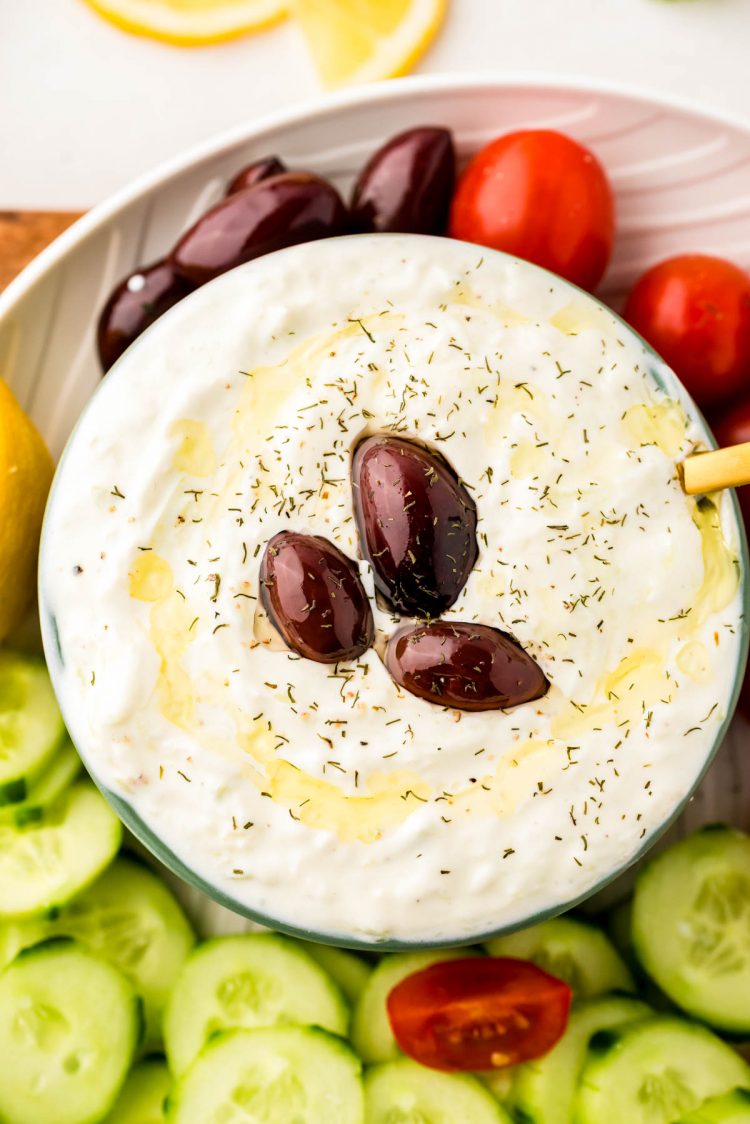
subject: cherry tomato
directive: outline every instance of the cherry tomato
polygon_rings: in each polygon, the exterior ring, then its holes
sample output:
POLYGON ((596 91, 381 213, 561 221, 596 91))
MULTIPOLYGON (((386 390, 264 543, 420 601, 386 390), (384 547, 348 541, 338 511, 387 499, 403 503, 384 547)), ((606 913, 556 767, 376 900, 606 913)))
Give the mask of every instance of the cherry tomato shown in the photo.
POLYGON ((636 283, 627 300, 623 317, 645 338, 673 369, 700 406, 710 406, 724 401, 744 388, 750 390, 750 277, 738 267, 723 259, 697 254, 674 257, 653 267, 636 283))
POLYGON ((460 179, 452 204, 449 232, 452 237, 481 244, 521 257, 556 273, 585 289, 593 289, 604 274, 611 252, 614 235, 614 199, 603 167, 589 150, 563 134, 547 130, 529 130, 508 134, 490 143, 473 158, 460 179))
POLYGON ((392 989, 387 998, 388 1015, 396 1041, 403 1051, 421 1064, 445 1071, 478 1071, 496 1069, 537 1058, 548 1052, 560 1038, 566 1028, 572 992, 569 986, 527 961, 508 958, 476 957, 437 963, 407 977, 392 989))

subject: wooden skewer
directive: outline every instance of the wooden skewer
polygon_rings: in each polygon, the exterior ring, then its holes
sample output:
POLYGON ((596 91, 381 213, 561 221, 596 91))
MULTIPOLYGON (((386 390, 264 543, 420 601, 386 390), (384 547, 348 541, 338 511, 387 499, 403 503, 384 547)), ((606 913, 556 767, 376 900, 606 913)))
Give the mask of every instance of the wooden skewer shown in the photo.
POLYGON ((680 466, 684 491, 690 495, 709 493, 720 489, 750 484, 750 441, 718 450, 698 453, 688 456, 680 466))

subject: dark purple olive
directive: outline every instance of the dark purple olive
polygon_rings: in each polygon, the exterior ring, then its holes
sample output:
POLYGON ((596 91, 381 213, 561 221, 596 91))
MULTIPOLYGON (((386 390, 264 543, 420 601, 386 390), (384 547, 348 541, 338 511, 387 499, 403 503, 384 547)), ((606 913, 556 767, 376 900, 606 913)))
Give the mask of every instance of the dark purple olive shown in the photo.
POLYGON ((385 655, 386 666, 396 682, 411 693, 429 702, 460 710, 475 711, 510 708, 542 697, 548 690, 549 684, 537 663, 511 637, 496 629, 483 625, 438 621, 400 630, 389 639, 385 655))
POLYGON ((335 188, 325 180, 311 174, 286 172, 263 180, 222 200, 198 220, 180 239, 170 255, 170 260, 178 272, 198 286, 243 263, 263 255, 296 244, 323 238, 345 232, 348 221, 347 211, 335 188))
POLYGON ((272 156, 257 160, 243 168, 231 181, 225 193, 225 197, 232 195, 272 176, 286 172, 286 167, 279 158, 272 156))
POLYGON ((351 200, 352 228, 360 232, 392 232, 434 234, 439 235, 445 233, 455 182, 455 153, 451 134, 447 129, 435 127, 413 128, 395 137, 375 153, 356 181, 351 200))
POLYGON ((374 638, 374 625, 369 601, 354 563, 325 538, 283 531, 269 541, 261 563, 260 574, 261 601, 270 619, 289 647, 308 659, 324 663, 357 658, 369 648, 374 638))
POLYGON ((364 554, 373 567, 376 588, 391 609, 409 616, 437 616, 456 601, 477 559, 476 508, 470 495, 444 460, 420 445, 405 439, 381 435, 363 440, 355 450, 352 468, 355 513, 364 554))
POLYGON ((100 315, 97 332, 97 347, 102 368, 105 373, 136 338, 166 311, 180 301, 193 290, 193 285, 177 274, 168 261, 160 261, 135 272, 125 279, 114 289, 100 315))

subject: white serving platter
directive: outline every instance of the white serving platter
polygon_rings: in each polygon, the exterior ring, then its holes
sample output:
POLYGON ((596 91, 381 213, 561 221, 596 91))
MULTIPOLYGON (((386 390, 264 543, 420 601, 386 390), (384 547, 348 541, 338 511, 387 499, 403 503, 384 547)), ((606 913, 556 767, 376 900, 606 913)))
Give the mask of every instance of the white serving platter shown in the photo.
MULTIPOLYGON (((83 406, 101 376, 95 352, 95 329, 99 310, 114 284, 129 272, 164 255, 179 234, 222 194, 226 183, 245 162, 270 154, 280 155, 289 166, 328 176, 344 193, 372 150, 393 134, 418 124, 443 124, 453 129, 462 159, 501 132, 527 127, 560 129, 591 147, 605 164, 617 196, 618 232, 613 261, 598 295, 617 308, 629 286, 649 264, 676 253, 700 251, 729 257, 750 271, 750 126, 634 93, 593 86, 496 79, 439 77, 401 80, 325 98, 310 107, 280 114, 222 136, 149 174, 87 214, 44 251, 0 294, 0 371, 42 431, 54 455, 58 457, 83 406)), ((700 789, 666 839, 684 834, 704 822, 726 821, 750 831, 750 729, 738 717, 700 789)), ((178 890, 202 932, 236 932, 253 926, 180 883, 178 890)), ((623 889, 616 884, 605 892, 610 901, 623 889)))

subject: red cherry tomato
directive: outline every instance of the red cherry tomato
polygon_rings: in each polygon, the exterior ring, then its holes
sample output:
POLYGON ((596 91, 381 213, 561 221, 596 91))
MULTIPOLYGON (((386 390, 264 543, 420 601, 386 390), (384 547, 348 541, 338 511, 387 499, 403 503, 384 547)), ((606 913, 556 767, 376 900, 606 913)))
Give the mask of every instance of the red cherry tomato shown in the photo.
POLYGON ((388 1015, 396 1041, 403 1051, 421 1064, 445 1071, 478 1071, 495 1069, 540 1057, 551 1049, 562 1035, 567 1024, 571 995, 569 986, 526 961, 508 958, 476 957, 438 963, 407 977, 392 989, 387 1000, 388 1015))
POLYGON ((449 230, 450 236, 502 250, 549 269, 585 289, 593 289, 603 276, 610 256, 614 235, 614 200, 606 174, 593 153, 565 135, 547 129, 513 132, 490 143, 474 157, 461 177, 453 200, 449 230))
POLYGON ((723 401, 744 388, 750 390, 750 277, 738 267, 723 259, 697 254, 672 258, 653 267, 637 283, 629 295, 624 312, 625 319, 645 338, 673 369, 700 406, 707 407, 723 401))

